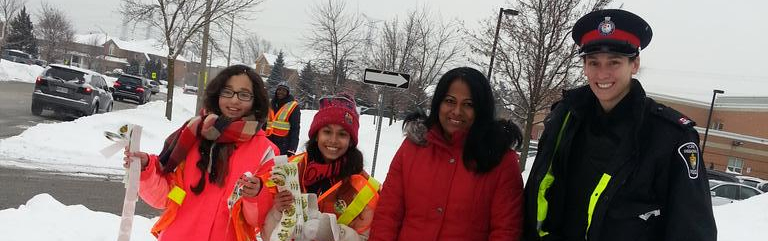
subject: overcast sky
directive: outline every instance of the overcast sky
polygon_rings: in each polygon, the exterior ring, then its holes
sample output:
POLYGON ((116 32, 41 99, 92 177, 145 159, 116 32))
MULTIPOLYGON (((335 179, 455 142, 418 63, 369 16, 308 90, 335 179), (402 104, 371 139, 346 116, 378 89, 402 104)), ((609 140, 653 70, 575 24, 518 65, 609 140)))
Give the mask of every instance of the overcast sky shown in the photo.
MULTIPOLYGON (((701 1, 695 0, 616 0, 612 6, 617 7, 623 3, 623 8, 641 16, 651 25, 654 35, 649 47, 641 55, 643 67, 701 74, 716 74, 730 76, 768 77, 768 37, 768 1, 758 0, 701 1)), ((258 8, 257 20, 245 25, 252 31, 269 40, 279 47, 290 49, 294 54, 303 51, 302 38, 310 31, 308 12, 313 4, 321 0, 266 0, 258 8)), ((478 26, 477 22, 497 13, 499 7, 507 7, 506 0, 348 0, 348 8, 364 13, 373 19, 390 19, 394 16, 403 14, 412 9, 426 4, 446 18, 459 18, 472 27, 478 26)), ((77 31, 81 33, 105 31, 114 36, 121 35, 121 17, 118 12, 121 0, 47 0, 51 4, 65 11, 73 21, 77 31)), ((27 5, 33 15, 38 13, 41 0, 27 0, 27 5)), ((142 38, 146 34, 140 30, 133 35, 142 38)))

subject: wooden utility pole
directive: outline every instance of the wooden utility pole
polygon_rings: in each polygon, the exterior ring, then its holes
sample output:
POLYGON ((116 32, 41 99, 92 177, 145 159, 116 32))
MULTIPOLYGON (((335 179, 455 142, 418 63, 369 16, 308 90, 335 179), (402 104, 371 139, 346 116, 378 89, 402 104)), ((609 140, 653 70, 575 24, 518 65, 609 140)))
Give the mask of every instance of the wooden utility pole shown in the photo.
POLYGON ((201 57, 200 70, 198 75, 197 90, 197 101, 195 110, 198 114, 203 106, 204 97, 205 89, 207 83, 208 71, 206 67, 206 62, 208 58, 208 51, 210 26, 211 12, 211 5, 212 0, 206 0, 205 20, 203 35, 203 40, 201 57))

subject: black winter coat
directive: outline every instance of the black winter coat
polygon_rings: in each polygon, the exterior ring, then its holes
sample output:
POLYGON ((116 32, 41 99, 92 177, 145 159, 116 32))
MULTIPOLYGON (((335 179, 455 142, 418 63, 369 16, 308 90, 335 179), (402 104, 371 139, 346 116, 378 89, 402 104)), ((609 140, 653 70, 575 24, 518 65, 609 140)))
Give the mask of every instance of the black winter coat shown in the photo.
MULTIPOLYGON (((629 143, 609 160, 615 168, 602 178, 609 176, 604 189, 594 185, 585 191, 594 202, 591 220, 584 237, 576 240, 603 241, 620 240, 624 241, 639 240, 695 240, 699 241, 716 240, 716 228, 712 210, 709 187, 704 164, 698 149, 699 137, 693 126, 696 124, 678 112, 647 97, 639 81, 632 79, 630 94, 626 96, 632 96, 631 109, 632 118, 623 118, 632 122, 624 138, 629 143)), ((577 168, 567 166, 574 146, 585 146, 573 142, 584 139, 577 136, 586 116, 594 113, 594 105, 599 105, 588 85, 564 93, 564 99, 553 106, 553 110, 545 120, 545 129, 539 141, 539 149, 525 187, 524 240, 568 240, 562 236, 564 228, 570 228, 563 215, 566 206, 573 208, 574 196, 567 196, 565 186, 574 187, 566 182, 569 172, 577 168), (551 185, 547 189, 545 179, 551 179, 551 185), (538 212, 546 205, 546 214, 538 212), (542 221, 538 220, 536 216, 546 216, 542 221), (544 198, 548 204, 542 206, 544 198), (548 171, 552 175, 546 178, 548 171)), ((580 200, 584 205, 574 210, 584 210, 587 218, 590 200, 580 200)))

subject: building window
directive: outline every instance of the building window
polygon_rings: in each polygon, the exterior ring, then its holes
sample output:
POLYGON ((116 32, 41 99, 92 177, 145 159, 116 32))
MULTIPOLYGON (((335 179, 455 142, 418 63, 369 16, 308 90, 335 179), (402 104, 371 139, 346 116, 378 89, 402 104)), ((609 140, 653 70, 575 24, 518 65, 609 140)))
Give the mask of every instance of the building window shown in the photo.
POLYGON ((740 173, 741 175, 744 163, 745 162, 741 159, 736 157, 729 157, 728 163, 727 170, 732 172, 739 173, 740 173))
POLYGON ((716 130, 723 130, 724 126, 723 122, 717 121, 711 124, 710 128, 716 130))

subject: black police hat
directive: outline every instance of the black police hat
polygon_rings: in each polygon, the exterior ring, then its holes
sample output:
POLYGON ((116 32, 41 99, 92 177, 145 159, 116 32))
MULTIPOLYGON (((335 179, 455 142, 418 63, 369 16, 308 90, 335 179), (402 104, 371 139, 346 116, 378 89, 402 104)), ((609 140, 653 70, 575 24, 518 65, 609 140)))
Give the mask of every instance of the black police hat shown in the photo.
POLYGON ((647 48, 652 36, 652 31, 648 23, 638 16, 630 12, 619 9, 605 9, 589 13, 582 17, 575 23, 572 33, 572 37, 576 44, 580 45, 580 56, 601 52, 608 52, 620 54, 631 57, 639 54, 639 50, 647 48))

